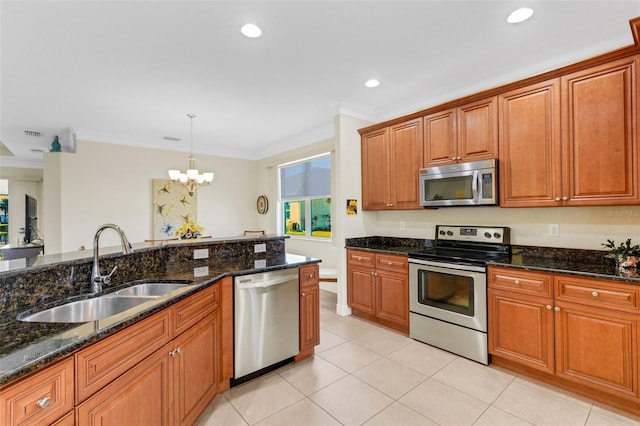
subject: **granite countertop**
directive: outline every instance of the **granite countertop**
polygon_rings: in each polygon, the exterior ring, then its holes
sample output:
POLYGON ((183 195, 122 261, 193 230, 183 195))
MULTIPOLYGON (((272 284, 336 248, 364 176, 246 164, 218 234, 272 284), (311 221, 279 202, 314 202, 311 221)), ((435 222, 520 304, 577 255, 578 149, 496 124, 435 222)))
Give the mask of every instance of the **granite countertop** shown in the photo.
MULTIPOLYGON (((521 269, 536 270, 544 272, 569 274, 602 279, 611 279, 634 285, 640 285, 640 269, 618 270, 613 260, 604 257, 606 252, 595 250, 563 249, 556 248, 519 246, 513 245, 512 254, 508 259, 487 262, 491 265, 517 268, 521 269)), ((345 244, 346 248, 393 254, 406 255, 430 249, 433 245, 433 241, 414 239, 376 236, 372 237, 355 238, 347 239, 345 244)))
MULTIPOLYGON (((121 314, 98 321, 78 324, 44 323, 30 323, 18 321, 16 317, 22 310, 4 312, 0 314, 0 386, 3 386, 43 366, 59 359, 157 312, 215 283, 225 276, 243 275, 272 270, 286 269, 320 262, 319 259, 287 254, 259 265, 252 260, 234 259, 218 262, 214 268, 210 267, 208 275, 202 277, 194 278, 192 269, 188 272, 172 272, 151 274, 143 280, 165 281, 184 280, 193 281, 190 285, 133 308, 121 314)), ((127 284, 107 290, 112 292, 131 284, 127 284)), ((31 309, 35 311, 41 310, 45 306, 31 309)), ((86 295, 76 297, 76 299, 86 298, 86 295)))

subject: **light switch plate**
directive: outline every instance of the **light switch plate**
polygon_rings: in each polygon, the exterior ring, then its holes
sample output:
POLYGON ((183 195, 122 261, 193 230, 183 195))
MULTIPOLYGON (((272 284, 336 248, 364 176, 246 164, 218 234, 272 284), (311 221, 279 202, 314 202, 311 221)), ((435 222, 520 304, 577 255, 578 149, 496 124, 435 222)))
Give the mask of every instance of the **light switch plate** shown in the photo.
POLYGON ((264 243, 260 244, 255 244, 254 247, 254 253, 261 253, 266 252, 266 244, 264 243))
POLYGON ((193 258, 196 259, 204 259, 209 257, 209 250, 207 249, 195 249, 193 253, 193 258))
POLYGON ((254 260, 254 268, 256 269, 260 268, 264 268, 267 266, 266 263, 266 259, 257 259, 259 260, 254 260))
POLYGON ((209 275, 209 270, 208 266, 201 266, 203 267, 198 267, 194 268, 194 277, 200 277, 209 275))

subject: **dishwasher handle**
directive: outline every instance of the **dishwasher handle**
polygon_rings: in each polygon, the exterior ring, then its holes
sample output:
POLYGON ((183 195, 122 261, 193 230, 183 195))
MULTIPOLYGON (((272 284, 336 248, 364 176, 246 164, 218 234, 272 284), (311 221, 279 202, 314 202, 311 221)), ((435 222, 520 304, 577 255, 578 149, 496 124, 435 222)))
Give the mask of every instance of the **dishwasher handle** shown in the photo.
POLYGON ((251 279, 246 279, 247 282, 243 283, 241 278, 236 284, 236 290, 245 290, 257 288, 265 288, 274 286, 288 282, 294 280, 294 277, 297 278, 295 275, 289 275, 287 276, 278 278, 270 280, 264 280, 256 282, 251 281, 251 279))

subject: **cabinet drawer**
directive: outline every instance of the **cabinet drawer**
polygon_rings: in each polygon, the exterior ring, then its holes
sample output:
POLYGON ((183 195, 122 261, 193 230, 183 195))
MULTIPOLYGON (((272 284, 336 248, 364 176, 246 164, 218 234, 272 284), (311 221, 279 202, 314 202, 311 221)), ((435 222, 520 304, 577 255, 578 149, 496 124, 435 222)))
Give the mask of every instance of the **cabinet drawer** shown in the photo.
POLYGON ((218 309, 219 297, 219 285, 214 285, 204 290, 203 290, 176 304, 173 309, 174 313, 174 324, 175 328, 174 337, 177 336, 211 313, 218 309))
POLYGON ((375 265, 375 254, 371 252, 367 252, 359 251, 348 250, 347 254, 348 258, 347 260, 349 264, 374 267, 375 265))
POLYGON ((73 397, 73 386, 74 374, 73 357, 69 358, 35 373, 20 381, 0 391, 0 424, 9 426, 14 425, 25 425, 50 424, 63 415, 73 409, 74 404, 73 397))
POLYGON ((319 268, 317 264, 313 265, 303 266, 299 268, 299 277, 300 287, 312 286, 319 284, 319 268))
POLYGON ((171 338, 171 309, 166 309, 159 313, 114 334, 75 354, 77 381, 76 398, 78 403, 82 401, 99 390, 136 365, 145 358, 169 342, 171 338))
POLYGON ((382 254, 377 254, 375 258, 376 262, 376 268, 394 272, 407 273, 408 271, 408 256, 402 256, 382 254))
POLYGON ((569 276, 555 275, 555 296, 557 300, 560 300, 585 304, 591 306, 634 312, 640 311, 640 286, 628 285, 594 279, 588 279, 569 276))
POLYGON ((531 295, 552 297, 552 291, 553 275, 551 274, 533 272, 515 269, 488 267, 488 287, 490 288, 506 290, 531 295))

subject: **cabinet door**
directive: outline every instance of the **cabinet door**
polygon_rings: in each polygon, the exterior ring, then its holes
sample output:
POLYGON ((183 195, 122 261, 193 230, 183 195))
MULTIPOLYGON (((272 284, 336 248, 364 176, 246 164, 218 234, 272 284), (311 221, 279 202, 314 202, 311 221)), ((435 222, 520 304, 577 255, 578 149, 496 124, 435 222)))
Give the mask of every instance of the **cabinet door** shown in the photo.
POLYGON ((218 353, 219 335, 218 311, 216 311, 174 340, 174 349, 172 353, 173 369, 173 377, 175 389, 175 397, 176 423, 180 425, 193 424, 216 394, 219 377, 219 357, 218 353))
POLYGON ((77 421, 79 426, 90 425, 124 425, 149 426, 168 425, 172 424, 170 403, 172 398, 171 393, 170 358, 169 353, 173 347, 169 343, 131 369, 122 376, 88 399, 76 409, 77 421))
POLYGON ((499 96, 500 132, 499 155, 501 207, 552 206, 560 206, 561 180, 560 101, 560 79, 556 79, 512 91, 499 96))
POLYGON ((301 287, 300 302, 300 348, 301 352, 311 350, 320 343, 320 317, 319 313, 320 305, 320 290, 319 285, 301 287))
POLYGON ((454 108, 425 116, 423 125, 424 129, 424 159, 423 163, 424 167, 431 167, 448 164, 456 163, 457 151, 457 126, 456 109, 454 108))
POLYGON ((348 295, 348 305, 356 312, 370 319, 375 319, 375 282, 374 269, 350 266, 348 268, 348 295))
POLYGON ((637 315, 590 307, 570 303, 556 302, 557 309, 555 321, 556 335, 556 374, 565 379, 612 394, 633 399, 638 398, 638 323, 639 319, 637 315))
POLYGON ((376 273, 376 315, 379 322, 387 326, 408 334, 409 329, 408 274, 403 274, 391 273, 378 269, 376 273))
POLYGON ((388 129, 386 128, 363 135, 361 143, 362 165, 362 201, 364 210, 379 210, 386 209, 390 199, 389 190, 389 158, 388 129))
POLYGON ((423 155, 423 144, 422 119, 411 120, 411 121, 389 127, 390 180, 389 209, 421 209, 419 197, 419 188, 418 177, 423 155))
POLYGON ((471 103, 458 108, 458 123, 457 136, 458 142, 457 159, 461 161, 474 161, 495 158, 498 156, 498 132, 497 97, 495 97, 471 103))
POLYGON ((613 62, 562 77, 563 119, 563 158, 564 156, 563 196, 567 197, 565 205, 592 205, 635 204, 640 200, 638 170, 637 107, 637 58, 631 58, 613 62))
POLYGON ((488 320, 489 324, 488 337, 490 354, 539 370, 552 374, 554 373, 554 339, 552 299, 537 297, 490 289, 488 293, 488 320))

